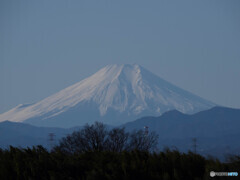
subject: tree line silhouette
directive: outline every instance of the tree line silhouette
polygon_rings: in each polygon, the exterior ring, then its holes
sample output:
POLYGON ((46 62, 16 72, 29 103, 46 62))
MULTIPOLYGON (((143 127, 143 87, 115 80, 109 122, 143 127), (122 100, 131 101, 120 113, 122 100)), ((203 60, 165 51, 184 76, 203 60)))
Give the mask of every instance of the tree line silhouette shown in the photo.
MULTIPOLYGON (((86 125, 81 129, 61 139, 59 143, 50 151, 41 146, 29 148, 19 148, 10 146, 9 149, 0 149, 0 180, 43 179, 94 179, 154 179, 173 180, 187 179, 191 180, 206 179, 212 179, 209 175, 210 171, 223 172, 238 172, 240 168, 240 156, 233 156, 228 162, 223 163, 216 159, 207 159, 198 154, 192 152, 182 153, 176 150, 172 151, 168 149, 162 152, 156 151, 157 142, 158 136, 153 132, 147 134, 141 130, 128 133, 124 128, 119 128, 107 129, 105 125, 98 122, 92 125, 86 125)), ((218 177, 218 179, 226 179, 226 177, 218 177)))

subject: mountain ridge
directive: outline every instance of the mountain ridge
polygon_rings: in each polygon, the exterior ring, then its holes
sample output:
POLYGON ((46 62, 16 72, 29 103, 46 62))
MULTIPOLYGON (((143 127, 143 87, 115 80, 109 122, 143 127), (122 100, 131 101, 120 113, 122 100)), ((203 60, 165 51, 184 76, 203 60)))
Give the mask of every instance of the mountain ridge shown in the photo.
POLYGON ((191 136, 196 137, 203 137, 213 135, 210 137, 222 137, 226 134, 224 132, 236 134, 239 133, 240 119, 240 109, 236 109, 217 106, 210 109, 199 112, 191 115, 182 113, 176 110, 166 112, 160 116, 156 117, 144 117, 131 122, 126 123, 121 127, 125 127, 129 130, 140 129, 144 127, 144 126, 148 126, 150 130, 155 131, 159 133, 161 137, 169 137, 170 133, 172 138, 186 138, 186 137, 190 138, 191 136))
POLYGON ((97 120, 106 123, 114 125, 121 124, 140 117, 150 115, 161 115, 162 113, 172 109, 176 109, 185 113, 194 113, 201 110, 207 109, 216 105, 171 84, 138 65, 126 65, 108 65, 89 77, 46 98, 37 103, 18 106, 0 115, 0 122, 6 120, 17 122, 24 122, 41 126, 52 126, 67 127, 78 125, 82 125, 87 122, 91 123, 97 120))

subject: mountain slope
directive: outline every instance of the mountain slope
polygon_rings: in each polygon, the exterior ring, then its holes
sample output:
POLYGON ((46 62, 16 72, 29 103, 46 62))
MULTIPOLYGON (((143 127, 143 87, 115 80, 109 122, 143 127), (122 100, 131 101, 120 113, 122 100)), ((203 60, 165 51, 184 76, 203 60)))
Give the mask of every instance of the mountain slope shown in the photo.
POLYGON ((164 112, 172 109, 176 109, 184 113, 194 113, 214 106, 214 104, 179 88, 167 82, 138 65, 110 65, 103 68, 91 76, 53 95, 48 97, 37 103, 26 105, 20 105, 9 111, 0 115, 0 122, 7 120, 17 122, 24 122, 36 125, 45 126, 70 127, 77 125, 82 125, 86 123, 91 123, 98 120, 113 125, 121 124, 140 117, 148 115, 160 115, 164 112))
POLYGON ((183 151, 193 150, 193 138, 197 138, 197 152, 203 155, 211 155, 222 159, 223 161, 225 155, 230 154, 240 154, 240 141, 239 143, 240 133, 239 129, 240 125, 240 109, 236 109, 221 107, 215 107, 208 110, 202 111, 198 113, 191 115, 184 114, 180 112, 175 110, 164 113, 162 116, 156 117, 144 117, 135 121, 124 124, 122 127, 125 127, 127 131, 131 131, 140 129, 144 130, 144 126, 148 126, 150 131, 155 131, 159 136, 159 146, 162 150, 164 147, 175 148, 180 149, 178 150, 183 151))
POLYGON ((24 147, 29 147, 38 145, 42 145, 45 147, 50 148, 51 142, 49 140, 49 133, 53 133, 54 134, 53 143, 52 141, 53 144, 57 144, 59 139, 66 136, 68 134, 72 133, 77 128, 73 129, 54 128, 44 127, 36 127, 28 124, 5 121, 0 123, 0 134, 1 132, 0 141, 0 148, 7 148, 11 145, 12 146, 19 147, 17 146, 24 147))
POLYGON ((127 123, 123 125, 130 131, 136 129, 141 129, 145 126, 149 126, 149 130, 157 132, 161 138, 180 138, 203 137, 213 138, 218 137, 222 137, 233 134, 240 134, 239 128, 240 126, 240 109, 234 109, 222 107, 215 107, 208 110, 203 111, 190 115, 184 114, 176 110, 171 111, 167 112, 162 115, 158 117, 144 117, 132 122, 127 123))

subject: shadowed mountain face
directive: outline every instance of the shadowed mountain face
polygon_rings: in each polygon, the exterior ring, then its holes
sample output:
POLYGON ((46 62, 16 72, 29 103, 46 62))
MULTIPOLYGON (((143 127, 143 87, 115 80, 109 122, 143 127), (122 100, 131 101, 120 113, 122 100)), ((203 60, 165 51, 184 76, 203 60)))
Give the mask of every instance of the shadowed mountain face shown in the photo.
POLYGON ((127 123, 123 125, 129 132, 135 129, 143 129, 144 126, 148 126, 150 131, 155 131, 159 136, 159 147, 163 148, 164 147, 176 148, 183 151, 193 150, 193 138, 197 138, 197 152, 206 155, 212 155, 224 159, 224 155, 229 154, 240 154, 240 141, 237 139, 240 139, 240 110, 222 107, 214 107, 214 108, 191 115, 184 114, 176 110, 170 111, 165 113, 159 117, 144 117, 135 121, 127 123))
POLYGON ((91 76, 37 103, 26 105, 20 105, 9 111, 0 115, 0 122, 7 120, 15 122, 23 122, 41 126, 66 127, 70 127, 87 123, 91 123, 95 121, 101 121, 108 124, 115 125, 119 125, 144 116, 158 116, 167 111, 174 109, 184 113, 193 113, 213 107, 214 104, 175 86, 167 82, 138 65, 111 65, 103 68, 91 76))
POLYGON ((8 148, 10 145, 18 147, 18 146, 25 147, 29 147, 38 145, 42 145, 45 147, 50 148, 50 143, 55 143, 56 144, 59 139, 63 137, 72 132, 72 129, 54 128, 40 127, 36 127, 28 124, 5 121, 0 123, 0 147, 3 148, 8 148), (49 133, 53 133, 55 135, 54 140, 53 142, 49 142, 49 133))
POLYGON ((140 129, 147 125, 151 131, 156 131, 161 138, 180 138, 203 137, 207 137, 211 138, 220 137, 224 137, 228 135, 240 133, 239 126, 240 128, 240 110, 236 109, 227 108, 221 107, 214 107, 214 108, 191 115, 184 114, 176 110, 170 111, 165 113, 159 117, 144 117, 135 121, 124 124, 127 130, 140 129))
MULTIPOLYGON (((214 107, 214 108, 191 115, 184 114, 176 110, 169 111, 158 117, 145 117, 123 125, 127 131, 142 129, 144 130, 144 126, 148 126, 150 131, 155 131, 159 136, 159 148, 163 149, 164 147, 177 148, 182 151, 193 150, 193 145, 192 138, 197 138, 197 152, 204 155, 210 155, 217 156, 223 159, 224 154, 236 154, 240 153, 240 133, 239 129, 240 125, 240 110, 221 107, 214 107)), ((34 126, 22 123, 2 122, 0 125, 0 147, 7 147, 8 145, 23 146, 23 147, 41 144, 49 148, 48 133, 55 133, 55 144, 57 140, 79 128, 79 127, 69 129, 57 128, 36 127, 34 126)))

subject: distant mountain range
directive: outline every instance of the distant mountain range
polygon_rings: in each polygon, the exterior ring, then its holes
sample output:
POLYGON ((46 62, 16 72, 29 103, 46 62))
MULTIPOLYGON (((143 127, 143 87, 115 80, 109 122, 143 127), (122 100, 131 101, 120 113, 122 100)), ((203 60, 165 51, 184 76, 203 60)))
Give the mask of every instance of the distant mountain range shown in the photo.
POLYGON ((89 77, 53 95, 46 98, 39 102, 31 104, 19 105, 11 110, 0 115, 0 122, 6 121, 6 120, 14 122, 23 122, 38 126, 55 127, 70 127, 82 125, 96 121, 101 121, 108 124, 115 125, 119 125, 144 116, 158 116, 167 111, 175 109, 183 113, 194 113, 214 107, 215 104, 201 98, 175 86, 164 80, 138 65, 110 65, 101 69, 96 73, 89 77))
POLYGON ((2 148, 6 148, 10 146, 10 145, 18 147, 29 147, 38 145, 42 145, 47 148, 50 148, 52 143, 56 144, 60 138, 64 137, 73 132, 74 129, 53 128, 43 127, 38 127, 23 123, 19 123, 15 122, 6 121, 0 123, 0 147, 2 148), (50 140, 49 133, 53 133, 54 135, 53 140, 55 141, 51 142, 50 140))
MULTIPOLYGON (((182 113, 176 110, 169 111, 158 117, 144 117, 120 126, 118 127, 125 127, 127 131, 130 131, 140 129, 144 129, 144 126, 148 126, 150 131, 155 131, 159 136, 159 148, 162 149, 165 147, 174 148, 184 151, 193 150, 193 138, 197 138, 197 152, 204 155, 211 155, 223 158, 224 154, 240 154, 240 129, 239 131, 240 123, 240 110, 222 107, 215 107, 208 110, 203 111, 190 115, 182 113)), ((0 143, 1 147, 7 147, 8 145, 21 146, 25 147, 40 144, 49 147, 49 133, 53 133, 56 134, 54 144, 62 137, 81 127, 71 128, 72 129, 55 128, 37 127, 22 123, 6 122, 0 123, 0 143)))
POLYGON ((157 117, 144 117, 132 122, 127 123, 123 125, 129 132, 135 129, 143 129, 144 126, 148 126, 150 131, 155 131, 159 136, 159 147, 163 148, 165 147, 176 148, 183 151, 193 150, 193 138, 196 138, 197 142, 197 152, 204 155, 211 155, 219 157, 223 159, 226 154, 240 154, 240 128, 240 110, 236 109, 221 107, 214 107, 214 108, 196 113, 192 115, 184 114, 176 110, 170 111, 165 113, 161 116, 157 117))
POLYGON ((143 126, 148 126, 150 130, 158 132, 159 136, 162 138, 182 138, 201 137, 206 138, 224 137, 229 135, 236 134, 240 133, 240 109, 234 109, 222 107, 215 107, 208 110, 199 112, 195 114, 191 115, 184 114, 176 110, 173 110, 165 113, 159 117, 144 117, 135 121, 124 124, 127 130, 139 129, 145 127, 143 126))

